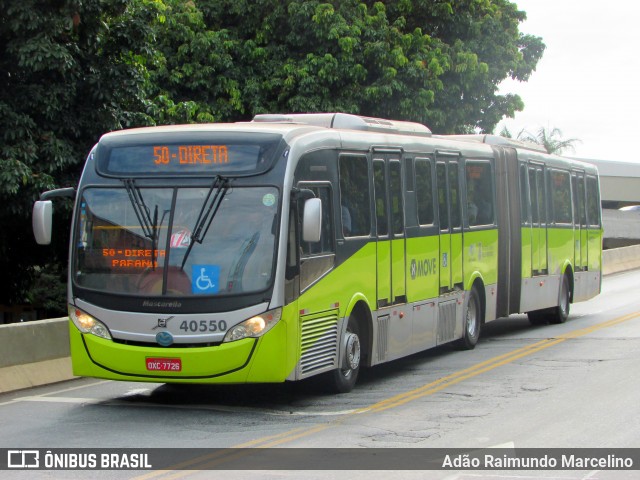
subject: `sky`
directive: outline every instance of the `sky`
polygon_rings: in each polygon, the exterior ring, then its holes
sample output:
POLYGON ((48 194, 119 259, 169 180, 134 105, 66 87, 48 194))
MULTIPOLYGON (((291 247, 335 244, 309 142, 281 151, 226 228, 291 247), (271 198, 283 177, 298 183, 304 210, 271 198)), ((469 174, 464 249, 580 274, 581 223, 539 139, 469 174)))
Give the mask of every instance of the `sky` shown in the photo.
POLYGON ((586 159, 629 161, 640 162, 640 154, 632 149, 632 144, 640 134, 640 28, 640 0, 510 0, 527 13, 527 20, 519 26, 522 32, 542 37, 547 49, 527 83, 507 80, 500 85, 500 93, 518 93, 524 101, 525 108, 512 119, 504 119, 494 131, 498 134, 505 125, 515 136, 523 128, 533 133, 541 127, 550 129, 559 128, 564 139, 576 138, 582 141, 575 144, 575 151, 565 150, 564 155, 586 159))

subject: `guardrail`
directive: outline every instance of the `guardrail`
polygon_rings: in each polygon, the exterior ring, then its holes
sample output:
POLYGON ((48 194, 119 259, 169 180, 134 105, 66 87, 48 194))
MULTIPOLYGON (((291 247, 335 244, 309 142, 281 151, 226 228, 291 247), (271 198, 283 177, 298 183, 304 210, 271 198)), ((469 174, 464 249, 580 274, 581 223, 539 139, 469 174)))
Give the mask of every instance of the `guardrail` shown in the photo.
MULTIPOLYGON (((62 318, 4 325, 0 325, 0 393, 1 393, 73 379, 69 354, 69 343, 68 318, 62 318)), ((607 275, 640 268, 640 245, 625 247, 603 251, 603 274, 607 275)))

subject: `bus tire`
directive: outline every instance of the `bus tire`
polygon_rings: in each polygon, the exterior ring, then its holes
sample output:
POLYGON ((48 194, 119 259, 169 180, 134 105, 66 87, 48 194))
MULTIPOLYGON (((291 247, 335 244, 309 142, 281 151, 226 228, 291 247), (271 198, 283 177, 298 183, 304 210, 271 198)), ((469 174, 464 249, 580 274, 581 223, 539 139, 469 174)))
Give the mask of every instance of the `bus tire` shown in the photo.
POLYGON ((469 297, 463 319, 463 335, 457 342, 458 348, 465 350, 470 350, 474 348, 479 340, 482 322, 482 309, 479 294, 474 286, 469 293, 469 297))
POLYGON ((359 324, 356 317, 352 316, 348 319, 347 329, 343 340, 345 347, 345 364, 339 368, 328 373, 327 377, 329 390, 334 393, 348 393, 353 389, 356 383, 359 372, 362 353, 359 324))
POLYGON ((550 310, 549 322, 553 324, 558 324, 565 323, 569 315, 570 310, 571 290, 570 283, 567 275, 564 275, 561 282, 559 296, 558 305, 550 310))

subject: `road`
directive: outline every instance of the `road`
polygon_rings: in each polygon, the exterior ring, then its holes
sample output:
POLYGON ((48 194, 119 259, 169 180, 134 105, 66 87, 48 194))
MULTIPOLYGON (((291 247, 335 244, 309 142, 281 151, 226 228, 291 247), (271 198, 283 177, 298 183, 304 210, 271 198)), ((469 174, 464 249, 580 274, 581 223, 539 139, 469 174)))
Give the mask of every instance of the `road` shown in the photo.
MULTIPOLYGON (((498 446, 524 448, 640 448, 640 294, 640 271, 606 276, 600 297, 574 306, 566 324, 532 327, 523 315, 494 321, 484 327, 481 341, 474 351, 457 351, 448 345, 362 372, 357 388, 349 394, 327 395, 310 383, 252 386, 177 386, 80 379, 0 396, 0 448, 143 448, 301 447, 308 448, 482 448, 498 446)), ((636 478, 637 472, 592 471, 511 473, 505 478, 636 478)), ((91 478, 211 478, 211 472, 167 472, 149 477, 136 472, 91 472, 91 478)), ((390 471, 381 476, 362 473, 362 478, 480 478, 476 473, 433 472, 427 477, 415 472, 390 471)), ((261 478, 344 478, 340 472, 288 472, 261 472, 261 478)), ((10 472, 20 478, 88 478, 87 472, 29 472, 29 477, 19 477, 21 472, 10 472)), ((235 472, 226 478, 257 478, 254 473, 235 472)))

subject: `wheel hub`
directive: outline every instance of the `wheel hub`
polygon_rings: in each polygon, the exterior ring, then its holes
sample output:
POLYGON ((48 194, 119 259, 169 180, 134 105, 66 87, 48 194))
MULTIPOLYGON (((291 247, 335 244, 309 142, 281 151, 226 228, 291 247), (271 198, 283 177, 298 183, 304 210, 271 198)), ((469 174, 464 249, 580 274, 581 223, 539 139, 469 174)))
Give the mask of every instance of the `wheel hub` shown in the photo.
POLYGON ((347 333, 346 337, 345 362, 347 368, 351 370, 356 370, 359 366, 361 355, 360 343, 358 335, 353 333, 347 333))

